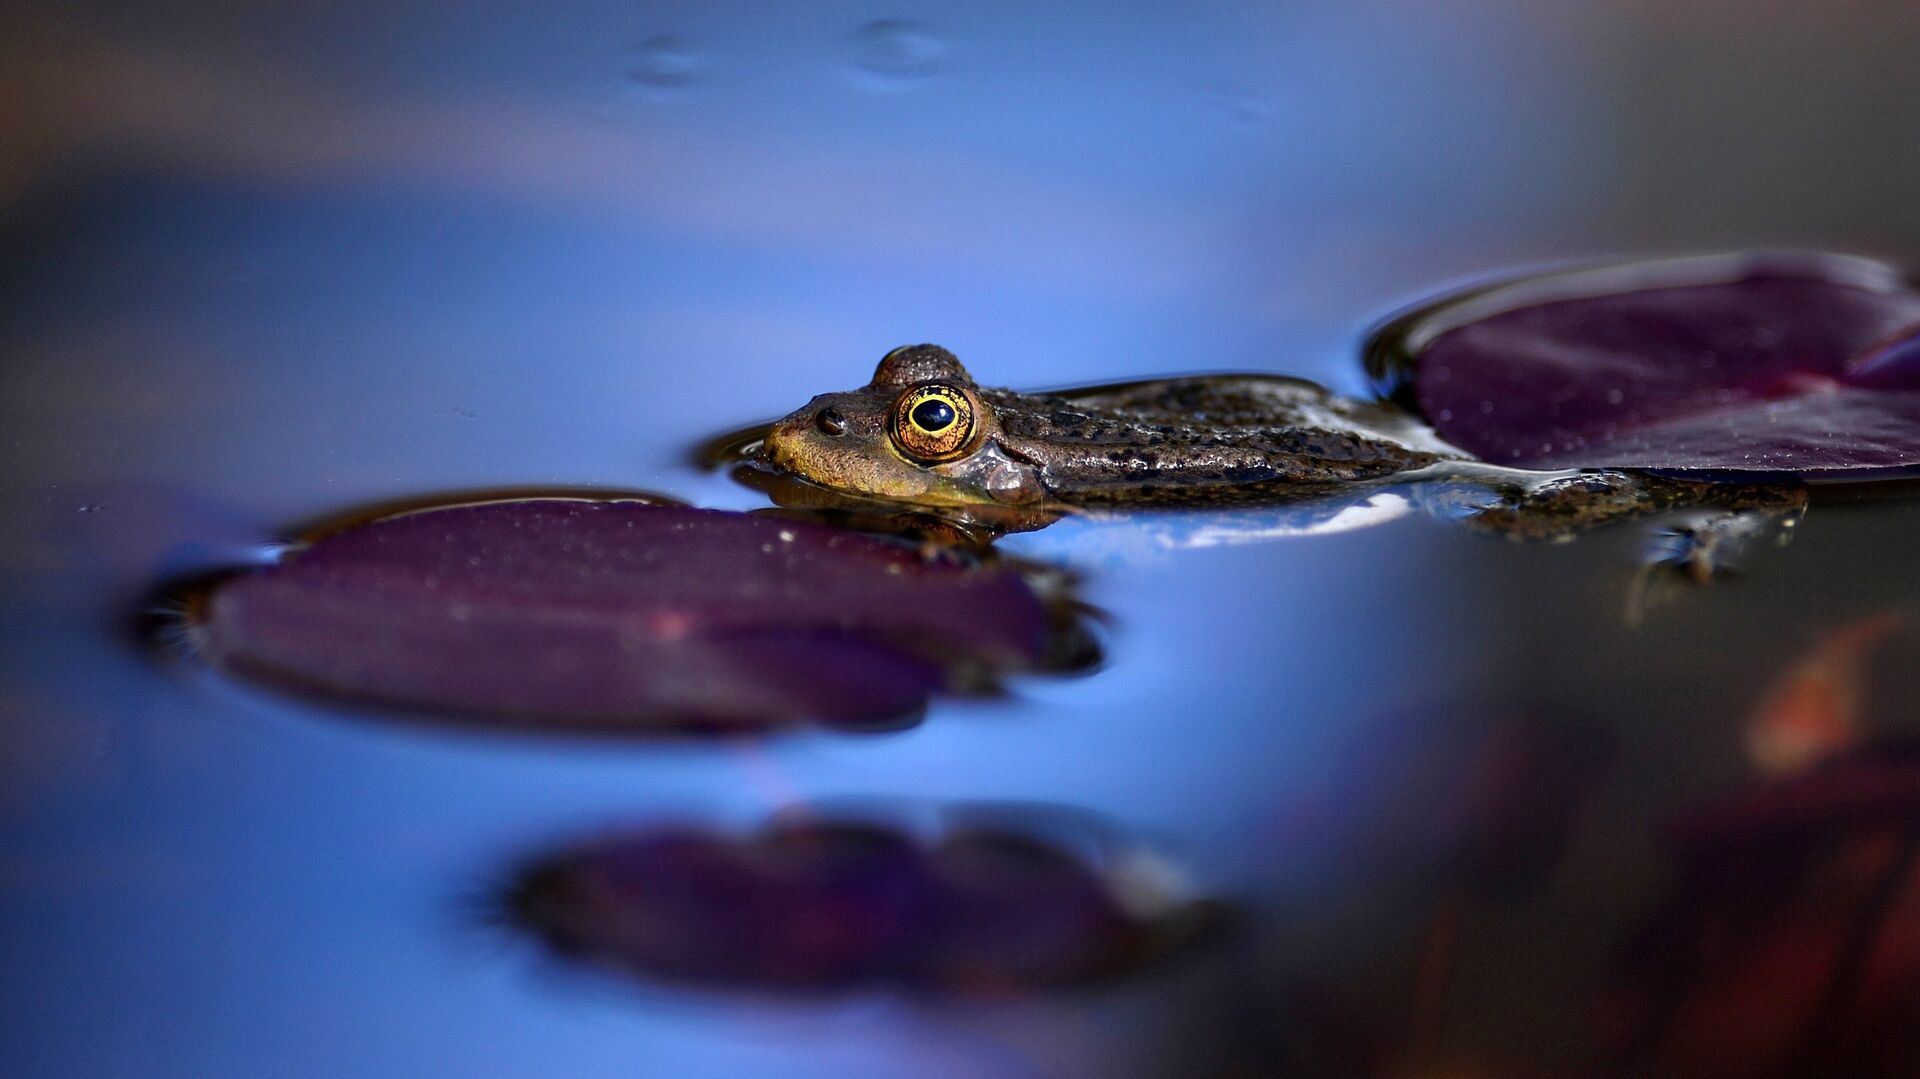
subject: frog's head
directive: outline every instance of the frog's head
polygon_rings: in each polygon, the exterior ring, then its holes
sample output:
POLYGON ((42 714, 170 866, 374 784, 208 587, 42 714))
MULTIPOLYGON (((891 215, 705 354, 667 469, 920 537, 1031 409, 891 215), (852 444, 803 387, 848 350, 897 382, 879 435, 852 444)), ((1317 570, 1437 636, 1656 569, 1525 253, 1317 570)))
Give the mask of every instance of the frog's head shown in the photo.
POLYGON ((925 344, 897 348, 882 358, 870 384, 858 390, 821 395, 773 425, 764 440, 763 456, 770 463, 813 483, 838 491, 933 506, 961 506, 988 503, 1028 505, 1046 497, 1035 465, 1006 450, 994 412, 957 358, 944 348, 925 344))

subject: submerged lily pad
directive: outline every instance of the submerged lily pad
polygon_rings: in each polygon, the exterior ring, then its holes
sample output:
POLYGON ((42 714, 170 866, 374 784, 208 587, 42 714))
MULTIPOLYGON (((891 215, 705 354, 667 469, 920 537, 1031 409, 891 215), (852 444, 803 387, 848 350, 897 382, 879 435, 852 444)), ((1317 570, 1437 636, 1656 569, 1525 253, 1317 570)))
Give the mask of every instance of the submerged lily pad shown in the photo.
POLYGON ((1004 828, 963 827, 929 838, 874 822, 798 821, 744 836, 676 826, 616 834, 543 858, 520 874, 506 902, 512 918, 561 953, 648 978, 739 988, 817 991, 888 985, 943 991, 1030 989, 1084 982, 1123 974, 1191 937, 1212 909, 1157 887, 1165 876, 1131 871, 1126 858, 1091 862, 1043 838, 1004 828))
POLYGON ((1447 299, 1387 325, 1369 346, 1369 365, 1390 389, 1416 406, 1444 439, 1491 463, 1534 469, 1616 467, 1846 479, 1866 478, 1920 470, 1920 297, 1887 265, 1858 258, 1812 255, 1755 255, 1668 260, 1541 276, 1447 299))
POLYGON ((1909 1075, 1920 1055, 1920 854, 1920 754, 1912 744, 1863 749, 1694 812, 1672 829, 1681 858, 1670 890, 1623 954, 1607 1002, 1623 1074, 1756 1076, 1909 1075))
POLYGON ((196 636, 206 656, 241 674, 338 699, 533 727, 631 731, 755 727, 810 719, 868 726, 912 716, 935 691, 989 688, 1000 673, 1058 665, 1087 654, 1085 634, 1012 567, 924 556, 906 545, 800 521, 641 502, 542 498, 449 507, 397 515, 324 533, 277 564, 229 577, 206 596, 196 636))

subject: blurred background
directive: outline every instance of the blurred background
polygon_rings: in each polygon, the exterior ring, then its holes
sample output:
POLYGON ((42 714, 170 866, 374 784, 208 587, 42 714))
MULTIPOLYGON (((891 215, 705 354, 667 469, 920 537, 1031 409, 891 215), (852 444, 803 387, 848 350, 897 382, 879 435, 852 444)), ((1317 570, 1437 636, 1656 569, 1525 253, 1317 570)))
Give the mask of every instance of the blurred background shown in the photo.
MULTIPOLYGON (((1086 679, 1025 681, 1007 700, 941 702, 921 727, 894 735, 788 734, 755 748, 552 740, 404 726, 284 699, 145 652, 123 630, 158 582, 249 559, 292 524, 384 499, 509 484, 616 485, 739 509, 764 501, 688 461, 699 440, 865 381, 880 353, 923 339, 953 347, 984 384, 1046 386, 1225 368, 1290 372, 1361 392, 1357 345, 1368 325, 1427 294, 1490 274, 1603 256, 1796 245, 1910 259, 1920 252, 1920 7, 1881 3, 1369 1, 1254 4, 224 3, 8 4, 0 22, 0 838, 0 1070, 11 1076, 245 1075, 1072 1076, 1369 1073, 1445 1063, 1488 1076, 1602 1067, 1620 956, 1678 871, 1656 838, 1675 812, 1753 780, 1738 734, 1767 682, 1832 631, 1913 601, 1912 515, 1891 501, 1816 508, 1801 538, 1748 578, 1630 628, 1620 614, 1639 539, 1619 530, 1561 548, 1510 547, 1424 521, 1272 544, 1096 559, 1058 529, 1008 541, 1010 552, 1077 566, 1108 621, 1108 667, 1086 679), (478 913, 516 860, 595 828, 672 819, 743 828, 796 801, 835 798, 1064 804, 1162 852, 1190 886, 1243 912, 1241 936, 1130 980, 1064 993, 946 1002, 872 991, 820 1000, 671 991, 578 972, 478 913), (1457 757, 1518 717, 1550 746, 1605 744, 1590 816, 1564 841, 1524 847, 1529 889, 1481 906, 1407 882, 1400 840, 1454 784, 1457 757), (1459 931, 1446 992, 1420 980, 1436 923, 1459 931)), ((1896 634, 1859 677, 1875 729, 1910 732, 1915 646, 1896 634)))

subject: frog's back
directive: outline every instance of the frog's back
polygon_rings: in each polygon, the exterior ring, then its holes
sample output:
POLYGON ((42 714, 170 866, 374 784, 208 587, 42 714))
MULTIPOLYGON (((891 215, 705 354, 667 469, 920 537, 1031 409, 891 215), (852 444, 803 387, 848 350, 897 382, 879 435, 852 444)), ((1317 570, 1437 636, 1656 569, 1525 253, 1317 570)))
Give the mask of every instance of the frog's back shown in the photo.
POLYGON ((1268 375, 1218 375, 1147 381, 1041 395, 982 389, 982 398, 993 408, 1009 449, 1040 464, 1049 490, 1066 502, 1106 503, 1271 500, 1278 495, 1311 496, 1337 484, 1391 475, 1458 455, 1426 433, 1424 427, 1388 406, 1338 397, 1308 381, 1268 375))

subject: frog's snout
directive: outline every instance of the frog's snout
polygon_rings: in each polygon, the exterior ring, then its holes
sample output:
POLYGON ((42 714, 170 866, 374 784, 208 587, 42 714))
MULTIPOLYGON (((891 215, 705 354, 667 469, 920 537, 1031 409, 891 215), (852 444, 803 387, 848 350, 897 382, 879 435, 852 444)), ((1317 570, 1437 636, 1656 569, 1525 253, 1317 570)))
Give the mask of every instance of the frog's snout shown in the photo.
POLYGON ((760 447, 759 456, 768 463, 791 471, 799 433, 796 429, 795 416, 791 415, 775 422, 767 431, 760 447))
POLYGON ((801 472, 800 462, 815 458, 824 448, 822 441, 842 435, 848 429, 844 415, 831 407, 813 403, 776 421, 768 430, 763 440, 760 455, 766 462, 791 472, 801 472))

